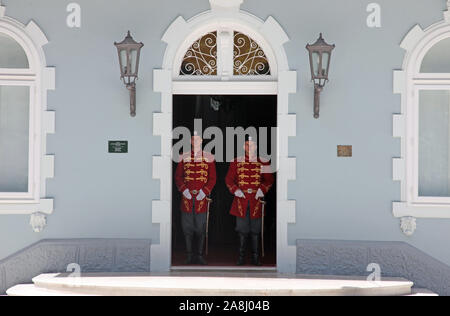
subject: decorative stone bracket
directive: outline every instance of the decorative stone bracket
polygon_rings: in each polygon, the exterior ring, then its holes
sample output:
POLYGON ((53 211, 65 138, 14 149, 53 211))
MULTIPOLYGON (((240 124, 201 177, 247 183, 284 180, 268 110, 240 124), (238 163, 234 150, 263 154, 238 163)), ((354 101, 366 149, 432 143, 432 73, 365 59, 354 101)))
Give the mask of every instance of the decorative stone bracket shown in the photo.
POLYGON ((45 214, 41 213, 37 212, 39 213, 35 213, 31 214, 30 220, 30 224, 32 227, 34 232, 39 233, 43 231, 47 224, 47 218, 45 214))
POLYGON ((400 221, 401 222, 400 226, 403 233, 405 235, 408 237, 411 237, 414 233, 417 227, 416 220, 416 218, 412 217, 402 217, 400 221))

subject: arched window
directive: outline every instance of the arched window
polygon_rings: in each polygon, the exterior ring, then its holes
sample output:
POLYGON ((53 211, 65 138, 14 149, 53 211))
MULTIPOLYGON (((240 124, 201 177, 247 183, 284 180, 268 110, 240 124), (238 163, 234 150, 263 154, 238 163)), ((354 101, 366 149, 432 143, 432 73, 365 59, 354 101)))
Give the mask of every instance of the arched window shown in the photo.
POLYGON ((0 141, 0 194, 6 197, 29 197, 33 190, 32 185, 33 160, 31 156, 33 152, 32 140, 33 132, 32 128, 33 120, 31 108, 34 101, 32 97, 36 84, 34 76, 31 72, 27 55, 22 46, 14 39, 0 30, 0 141), (25 69, 30 72, 30 76, 21 77, 25 69))
POLYGON ((32 227, 38 233, 45 225, 45 215, 53 213, 53 200, 46 198, 46 180, 53 177, 54 157, 46 154, 46 134, 54 132, 54 112, 47 111, 47 91, 55 89, 55 68, 47 67, 43 48, 48 42, 44 34, 32 20, 26 25, 4 15, 6 9, 0 5, 0 214, 30 214, 32 227))
POLYGON ((184 53, 178 75, 182 77, 184 76, 225 78, 229 78, 256 77, 269 79, 274 72, 265 51, 256 40, 243 32, 231 29, 209 32, 205 34, 198 39, 191 43, 188 49, 183 51, 184 53))
POLYGON ((430 218, 450 218, 450 11, 445 11, 445 20, 437 23, 424 30, 418 25, 411 30, 402 42, 401 47, 407 51, 404 61, 402 70, 394 72, 394 91, 402 94, 402 106, 401 113, 394 115, 394 137, 401 137, 401 157, 394 159, 394 180, 401 181, 401 202, 394 202, 393 211, 395 216, 403 218, 402 222, 407 223, 409 217, 430 218))
POLYGON ((411 105, 414 110, 413 114, 416 121, 415 130, 416 135, 414 161, 417 184, 414 188, 414 199, 423 202, 433 202, 450 203, 450 55, 450 32, 446 38, 440 40, 425 49, 416 62, 420 67, 417 73, 412 77, 413 89, 413 97, 411 105))

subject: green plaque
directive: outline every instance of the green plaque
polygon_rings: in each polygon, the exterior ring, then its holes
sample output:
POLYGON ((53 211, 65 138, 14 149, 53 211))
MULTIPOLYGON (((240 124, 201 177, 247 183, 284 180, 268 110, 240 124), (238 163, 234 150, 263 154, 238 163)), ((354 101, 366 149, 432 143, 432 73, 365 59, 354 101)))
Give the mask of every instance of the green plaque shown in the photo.
POLYGON ((109 153, 128 153, 128 141, 109 141, 109 153))

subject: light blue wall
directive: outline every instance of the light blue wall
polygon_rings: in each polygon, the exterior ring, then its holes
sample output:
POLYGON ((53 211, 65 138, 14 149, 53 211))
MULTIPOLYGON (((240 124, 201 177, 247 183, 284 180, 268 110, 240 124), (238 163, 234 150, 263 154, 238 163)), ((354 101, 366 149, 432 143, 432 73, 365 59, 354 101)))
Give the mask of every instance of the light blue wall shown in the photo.
MULTIPOLYGON (((265 20, 271 14, 280 22, 292 40, 286 46, 291 68, 299 71, 299 93, 290 97, 290 111, 297 114, 297 137, 290 140, 290 155, 298 157, 297 180, 290 185, 289 198, 297 200, 297 224, 290 227, 289 239, 292 244, 298 239, 322 239, 406 241, 450 265, 450 250, 447 246, 450 228, 450 220, 418 220, 418 228, 412 239, 404 237, 399 228, 399 221, 392 216, 392 201, 400 200, 400 185, 392 181, 392 157, 400 155, 400 142, 392 138, 392 114, 400 111, 400 97, 392 93, 392 70, 401 67, 403 55, 398 43, 417 22, 425 27, 441 19, 445 0, 377 0, 382 9, 382 29, 369 29, 366 25, 366 5, 376 0, 282 0, 246 0, 242 8, 265 20), (337 45, 330 72, 331 81, 322 95, 321 119, 314 121, 312 111, 313 88, 309 81, 308 59, 305 45, 316 40, 320 31, 328 41, 337 45), (353 145, 354 157, 350 159, 337 159, 336 145, 353 145)), ((77 0, 82 8, 82 29, 70 29, 65 26, 67 0, 4 0, 8 15, 25 23, 32 19, 43 29, 51 42, 45 48, 48 64, 57 68, 57 89, 49 94, 50 109, 56 110, 56 134, 48 137, 48 153, 56 155, 55 179, 48 181, 48 196, 55 198, 55 213, 48 218, 48 226, 42 234, 32 233, 26 216, 0 216, 0 259, 40 239, 49 238, 151 238, 157 243, 159 239, 159 227, 151 225, 151 201, 159 196, 159 182, 152 180, 151 157, 160 153, 160 140, 152 135, 152 113, 160 109, 160 96, 152 91, 152 69, 161 67, 165 45, 159 40, 168 26, 180 13, 187 19, 209 8, 208 0, 114 0, 77 0), (127 92, 118 78, 117 58, 113 42, 122 39, 129 28, 135 38, 145 43, 138 86, 137 118, 130 118, 127 92), (107 140, 129 139, 130 151, 128 155, 107 155, 107 140)))

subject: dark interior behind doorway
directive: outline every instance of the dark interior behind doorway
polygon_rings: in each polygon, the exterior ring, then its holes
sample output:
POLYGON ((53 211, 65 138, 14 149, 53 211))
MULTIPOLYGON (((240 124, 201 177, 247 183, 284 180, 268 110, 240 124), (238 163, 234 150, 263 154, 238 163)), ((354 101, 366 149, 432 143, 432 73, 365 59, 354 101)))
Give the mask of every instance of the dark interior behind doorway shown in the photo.
MULTIPOLYGON (((175 95, 173 101, 173 127, 185 126, 192 131, 194 127, 194 119, 202 119, 203 131, 210 126, 214 126, 220 128, 225 136, 226 127, 241 127, 245 129, 252 126, 257 128, 262 127, 268 127, 268 154, 276 156, 276 152, 271 153, 271 127, 277 127, 277 97, 272 95, 221 96, 191 95, 175 95)), ((210 266, 234 266, 237 259, 238 242, 235 230, 235 218, 229 214, 230 208, 234 197, 225 186, 225 177, 228 171, 229 163, 225 162, 216 162, 217 174, 217 183, 211 195, 213 202, 210 209, 209 252, 207 259, 210 266)), ((276 266, 276 259, 276 182, 266 197, 267 207, 265 222, 265 258, 261 259, 265 266, 276 266)), ((184 239, 180 222, 180 194, 173 184, 172 258, 172 266, 181 266, 185 255, 184 239)), ((177 165, 173 163, 173 176, 177 165)), ((204 145, 211 141, 204 139, 204 145)))

